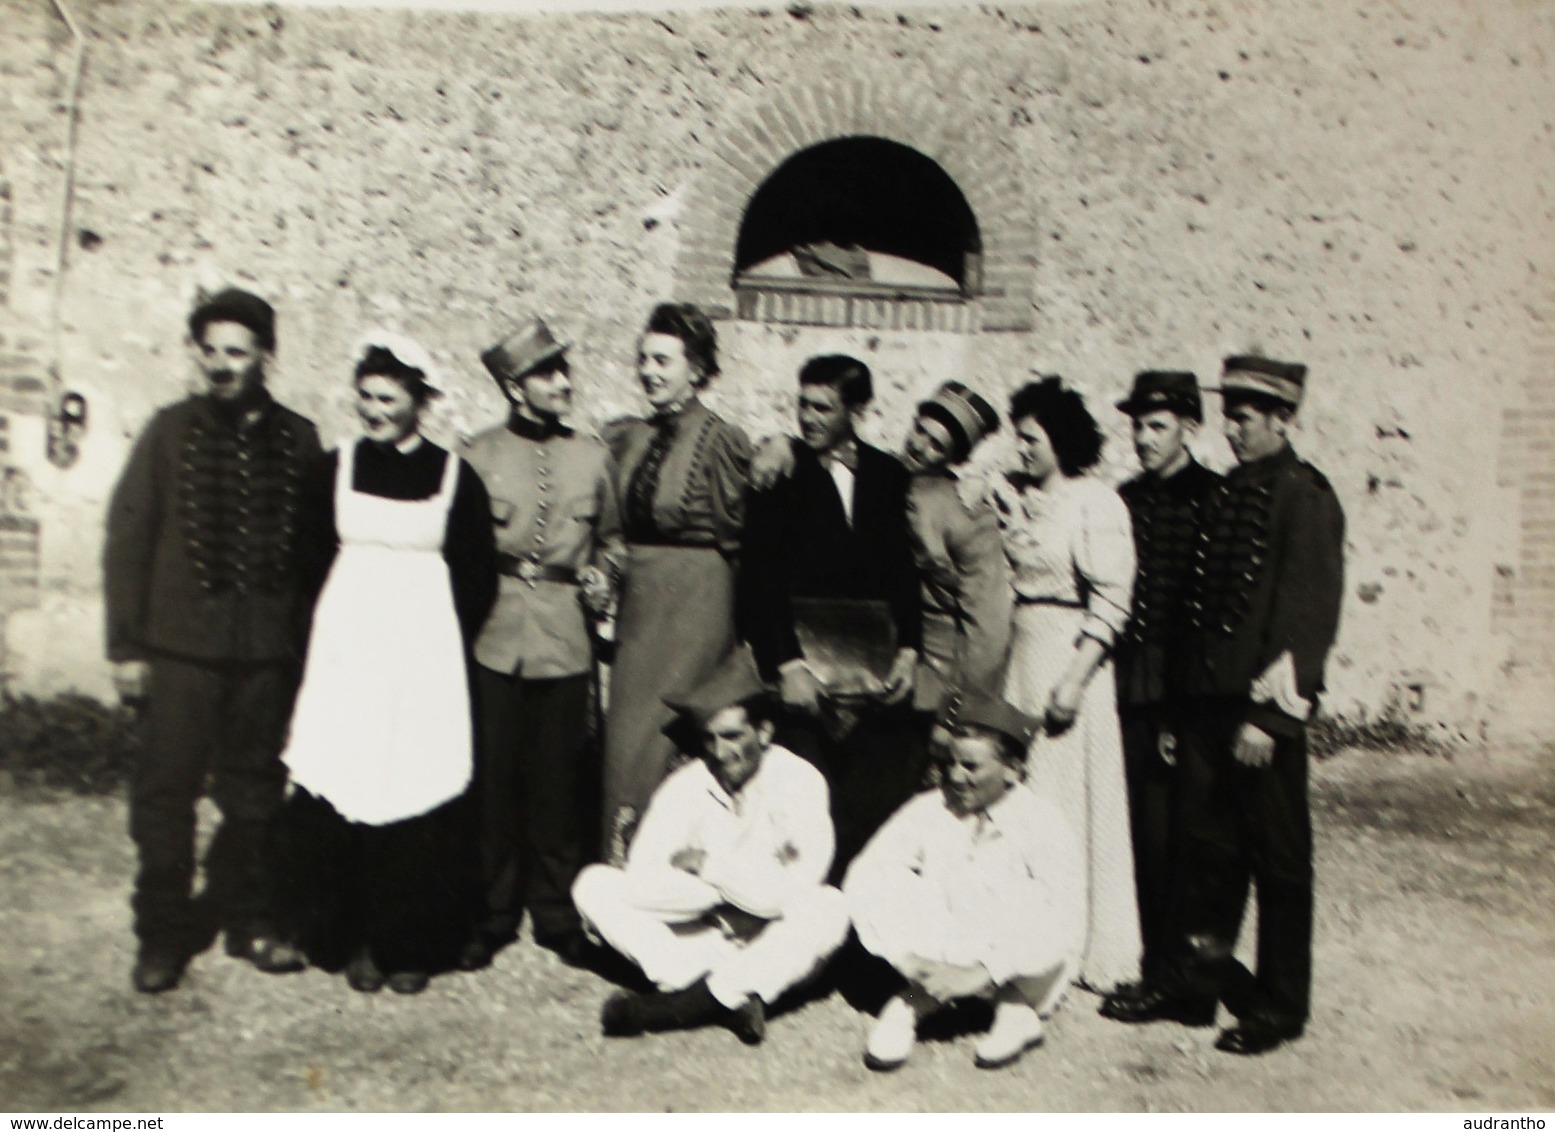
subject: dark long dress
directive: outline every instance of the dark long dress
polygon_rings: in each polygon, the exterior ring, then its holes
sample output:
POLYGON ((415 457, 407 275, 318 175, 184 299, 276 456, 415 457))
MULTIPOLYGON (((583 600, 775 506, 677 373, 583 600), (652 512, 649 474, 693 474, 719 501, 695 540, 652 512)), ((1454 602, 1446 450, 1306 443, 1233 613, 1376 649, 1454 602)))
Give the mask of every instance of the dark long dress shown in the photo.
MULTIPOLYGON (((467 934, 473 907, 475 869, 470 800, 467 792, 403 819, 381 822, 348 819, 320 794, 296 785, 285 807, 280 826, 282 901, 292 932, 316 965, 336 969, 364 945, 383 972, 447 969, 467 934)), ((487 494, 479 478, 467 464, 459 464, 441 552, 466 654, 493 601, 496 589, 495 549, 487 494)), ((355 449, 351 489, 361 495, 405 502, 430 499, 439 492, 449 453, 425 440, 410 453, 361 440, 355 449)), ((308 477, 300 517, 299 547, 303 576, 316 600, 340 548, 334 500, 339 456, 331 453, 308 477)), ((394 618, 396 610, 385 607, 383 617, 394 618)))
POLYGON ((751 447, 744 433, 692 399, 680 413, 667 419, 621 421, 604 431, 615 461, 629 551, 617 628, 618 649, 610 674, 603 785, 602 854, 607 861, 619 859, 651 795, 665 776, 677 747, 662 731, 674 716, 661 699, 697 683, 734 645, 734 577, 743 524, 751 447))

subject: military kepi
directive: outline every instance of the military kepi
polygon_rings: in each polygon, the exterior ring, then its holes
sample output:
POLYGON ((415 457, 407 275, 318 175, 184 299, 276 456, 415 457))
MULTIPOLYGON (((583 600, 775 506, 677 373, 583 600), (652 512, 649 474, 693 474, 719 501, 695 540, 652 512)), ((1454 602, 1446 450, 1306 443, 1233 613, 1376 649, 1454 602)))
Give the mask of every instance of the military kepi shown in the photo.
POLYGON ((999 427, 999 414, 988 401, 962 383, 953 381, 942 384, 931 398, 919 404, 918 412, 939 422, 950 432, 955 448, 950 454, 953 462, 964 460, 981 440, 999 427))
POLYGON ((535 317, 524 322, 512 330, 499 342, 481 354, 481 359, 496 381, 518 380, 565 353, 570 345, 556 339, 542 319, 535 317))
POLYGON ((700 727, 705 727, 712 717, 725 708, 746 703, 769 694, 769 688, 760 676, 754 659, 748 647, 742 646, 729 653, 703 680, 690 690, 663 699, 665 704, 700 727))
POLYGON ((1280 362, 1259 356, 1239 355, 1226 358, 1223 363, 1222 382, 1218 390, 1224 395, 1249 394, 1269 397, 1294 407, 1299 406, 1303 393, 1307 367, 1301 364, 1280 362))
POLYGON ((1021 711, 1003 699, 978 690, 955 693, 947 703, 940 718, 941 725, 952 730, 962 727, 977 727, 991 730, 1008 737, 1020 746, 1025 747, 1031 743, 1039 727, 1039 720, 1021 711))
POLYGON ((1128 397, 1117 403, 1117 408, 1132 418, 1158 411, 1170 411, 1196 421, 1203 421, 1202 401, 1195 374, 1187 371, 1164 371, 1152 370, 1138 373, 1135 377, 1133 387, 1128 397))

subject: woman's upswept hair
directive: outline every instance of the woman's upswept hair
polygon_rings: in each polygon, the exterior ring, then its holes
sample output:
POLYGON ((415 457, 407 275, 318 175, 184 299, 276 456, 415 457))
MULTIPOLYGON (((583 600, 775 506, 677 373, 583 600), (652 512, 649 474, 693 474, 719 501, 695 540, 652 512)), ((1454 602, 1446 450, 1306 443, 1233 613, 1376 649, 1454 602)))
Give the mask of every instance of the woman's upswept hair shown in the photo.
POLYGON ((698 377, 696 384, 699 388, 720 372, 718 365, 716 331, 710 318, 698 307, 689 303, 661 303, 650 312, 643 334, 663 334, 675 337, 682 341, 687 362, 698 377))
POLYGON ((1103 442, 1103 435, 1078 392, 1065 388, 1059 375, 1048 375, 1017 390, 1011 398, 1009 414, 1012 425, 1028 418, 1034 419, 1049 437, 1060 471, 1067 476, 1078 475, 1099 463, 1103 442))

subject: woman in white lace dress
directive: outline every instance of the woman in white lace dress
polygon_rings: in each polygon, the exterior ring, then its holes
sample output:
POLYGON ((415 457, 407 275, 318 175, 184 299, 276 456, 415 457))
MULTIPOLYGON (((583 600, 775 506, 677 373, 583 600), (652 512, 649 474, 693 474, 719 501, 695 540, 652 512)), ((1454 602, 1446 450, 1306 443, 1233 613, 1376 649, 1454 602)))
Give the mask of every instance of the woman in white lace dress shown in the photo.
POLYGON ((1140 943, 1120 733, 1109 652, 1128 615, 1135 562, 1130 520, 1123 501, 1110 487, 1088 473, 1098 463, 1103 437, 1079 394, 1063 387, 1059 377, 1049 377, 1023 387, 1013 395, 1010 414, 1023 467, 994 488, 994 502, 1014 576, 1017 604, 1004 695, 1013 705, 1044 719, 1044 733, 1037 738, 1030 761, 1032 787, 1054 801, 1079 830, 1087 861, 1085 875, 1073 878, 1084 889, 1088 910, 1086 943, 1080 968, 1081 984, 1105 992, 1136 977, 1140 943))

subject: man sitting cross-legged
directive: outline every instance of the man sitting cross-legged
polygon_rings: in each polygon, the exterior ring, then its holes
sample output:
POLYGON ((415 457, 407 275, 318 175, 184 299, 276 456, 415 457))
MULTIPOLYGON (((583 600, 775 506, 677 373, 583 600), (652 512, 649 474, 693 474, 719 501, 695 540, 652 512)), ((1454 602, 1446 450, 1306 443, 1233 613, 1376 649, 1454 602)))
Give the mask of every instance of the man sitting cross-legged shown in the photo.
POLYGON ((572 891, 579 914, 615 949, 638 965, 658 989, 653 993, 618 992, 605 1003, 601 1025, 606 1036, 635 1036, 645 1032, 723 1022, 749 1045, 765 1037, 765 1007, 816 970, 847 936, 848 920, 842 893, 823 883, 833 855, 834 839, 825 780, 812 765, 773 742, 768 694, 747 651, 732 655, 692 693, 665 701, 701 734, 702 756, 673 772, 656 791, 633 839, 625 867, 591 866, 580 875, 572 891))
POLYGON ((1024 786, 1026 753, 1038 722, 1003 701, 978 692, 952 698, 941 721, 940 788, 917 795, 893 815, 853 862, 843 886, 856 932, 865 948, 890 962, 906 981, 905 988, 884 1007, 869 1036, 864 1061, 873 1070, 894 1070, 906 1062, 915 1043, 918 1021, 956 999, 980 997, 995 1003, 994 1023, 975 1048, 975 1063, 985 1069, 1009 1065, 1042 1040, 1042 1018, 1055 1007, 1074 977, 1085 934, 1085 906, 1071 879, 1084 868, 1077 839, 1058 809, 1024 786))

